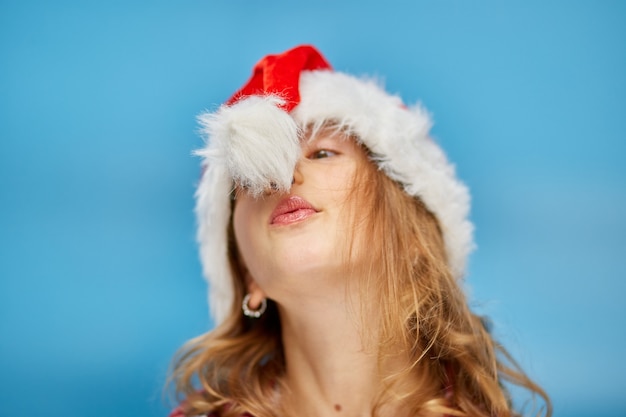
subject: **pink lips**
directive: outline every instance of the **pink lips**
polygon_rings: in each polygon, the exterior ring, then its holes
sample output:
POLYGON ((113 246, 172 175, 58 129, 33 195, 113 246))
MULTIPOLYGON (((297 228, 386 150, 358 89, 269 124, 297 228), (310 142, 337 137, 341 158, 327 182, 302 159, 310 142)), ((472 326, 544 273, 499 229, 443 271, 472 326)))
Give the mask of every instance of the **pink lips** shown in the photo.
POLYGON ((270 224, 275 225, 287 225, 301 221, 319 212, 308 202, 302 198, 297 196, 290 196, 280 201, 270 216, 270 224))

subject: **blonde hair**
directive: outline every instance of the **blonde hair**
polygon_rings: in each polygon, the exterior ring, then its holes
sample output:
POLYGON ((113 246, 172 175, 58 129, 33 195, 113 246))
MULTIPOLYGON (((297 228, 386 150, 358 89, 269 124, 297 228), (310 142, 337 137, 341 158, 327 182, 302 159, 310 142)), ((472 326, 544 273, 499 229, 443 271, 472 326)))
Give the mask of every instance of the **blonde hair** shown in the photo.
MULTIPOLYGON (((368 254, 374 255, 365 280, 358 284, 363 299, 380 306, 379 327, 371 333, 381 369, 387 358, 403 354, 409 363, 403 370, 384 375, 383 388, 372 411, 375 416, 388 402, 399 401, 408 416, 438 413, 460 416, 505 417, 518 415, 512 408, 512 401, 503 383, 508 382, 526 389, 543 400, 545 417, 551 416, 551 403, 545 392, 526 375, 489 333, 484 319, 471 312, 459 283, 453 278, 447 265, 442 234, 436 219, 420 200, 410 196, 371 162, 366 162, 360 171, 354 187, 354 198, 364 199, 369 210, 359 232, 367 236, 368 254)), ((266 314, 253 321, 243 316, 240 307, 246 291, 242 266, 230 219, 228 251, 234 282, 235 301, 226 320, 213 330, 186 343, 176 355, 171 376, 177 392, 184 397, 183 410, 189 416, 218 411, 222 417, 239 416, 246 411, 257 417, 280 416, 279 392, 285 370, 280 321, 276 305, 269 299, 266 314)), ((360 248, 350 246, 350 252, 360 248)), ((360 305, 364 312, 368 306, 360 305)))

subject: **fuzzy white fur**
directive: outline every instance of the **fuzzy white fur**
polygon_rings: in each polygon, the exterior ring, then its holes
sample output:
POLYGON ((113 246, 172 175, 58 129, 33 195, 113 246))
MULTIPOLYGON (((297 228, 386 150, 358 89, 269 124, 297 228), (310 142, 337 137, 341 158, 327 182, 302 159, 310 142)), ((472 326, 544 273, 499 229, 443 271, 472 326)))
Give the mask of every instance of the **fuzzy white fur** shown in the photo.
POLYGON ((283 102, 276 96, 250 96, 231 106, 222 106, 216 113, 200 115, 200 120, 208 140, 206 147, 198 152, 204 159, 205 171, 196 194, 197 202, 196 209, 199 225, 198 235, 204 274, 210 285, 210 307, 216 322, 220 324, 233 306, 233 288, 227 253, 227 229, 230 216, 230 194, 233 182, 248 186, 251 192, 258 194, 270 185, 284 190, 289 190, 295 165, 299 157, 298 126, 306 126, 332 120, 356 135, 372 153, 378 165, 388 176, 402 184, 409 195, 419 197, 438 220, 442 229, 450 268, 455 277, 460 278, 464 275, 467 257, 473 248, 473 227, 468 219, 470 203, 469 190, 456 178, 455 170, 439 147, 429 136, 431 121, 425 110, 418 105, 410 108, 404 107, 400 98, 387 93, 375 82, 332 71, 303 71, 300 80, 301 102, 289 115, 278 107, 283 102))
POLYGON ((268 188, 286 191, 290 188, 294 171, 300 152, 298 127, 293 118, 279 107, 285 102, 277 96, 251 96, 230 106, 222 106, 216 114, 206 113, 198 117, 204 132, 210 141, 207 147, 196 153, 212 163, 224 163, 234 183, 243 186, 253 195, 259 195, 268 188))

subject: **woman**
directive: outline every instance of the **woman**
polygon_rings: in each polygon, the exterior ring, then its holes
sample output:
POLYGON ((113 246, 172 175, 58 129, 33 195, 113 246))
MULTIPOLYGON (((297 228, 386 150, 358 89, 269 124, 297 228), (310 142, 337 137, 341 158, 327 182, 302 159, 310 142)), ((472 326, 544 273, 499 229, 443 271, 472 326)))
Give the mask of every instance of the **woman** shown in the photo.
POLYGON ((519 385, 543 398, 547 416, 551 415, 550 399, 515 364, 490 335, 483 320, 470 311, 460 285, 467 257, 473 246, 468 193, 439 147, 429 138, 430 119, 420 107, 408 108, 372 82, 333 71, 322 55, 311 46, 300 46, 279 55, 268 55, 256 65, 250 81, 216 112, 200 118, 210 141, 199 153, 204 159, 204 171, 197 193, 198 234, 205 276, 210 282, 210 303, 218 327, 188 343, 177 357, 172 376, 185 400, 171 416, 444 416, 516 416, 503 381, 519 385))

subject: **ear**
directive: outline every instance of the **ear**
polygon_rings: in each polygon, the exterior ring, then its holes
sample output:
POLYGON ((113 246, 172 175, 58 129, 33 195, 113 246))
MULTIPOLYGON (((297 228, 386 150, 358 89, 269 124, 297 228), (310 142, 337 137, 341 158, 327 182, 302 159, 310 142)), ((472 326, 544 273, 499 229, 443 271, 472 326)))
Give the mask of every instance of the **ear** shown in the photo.
POLYGON ((265 293, 256 282, 252 276, 246 271, 245 280, 247 291, 251 296, 247 306, 254 310, 259 308, 263 300, 267 297, 265 293))

